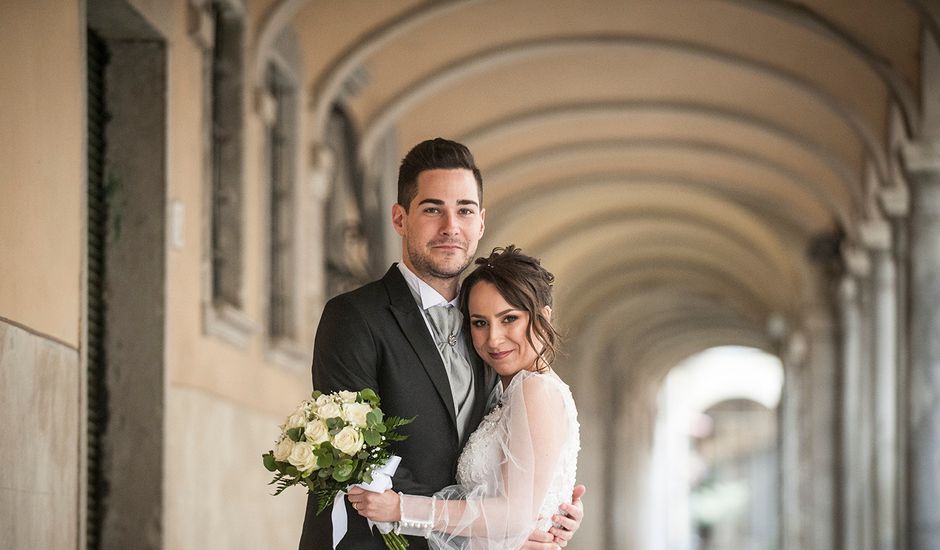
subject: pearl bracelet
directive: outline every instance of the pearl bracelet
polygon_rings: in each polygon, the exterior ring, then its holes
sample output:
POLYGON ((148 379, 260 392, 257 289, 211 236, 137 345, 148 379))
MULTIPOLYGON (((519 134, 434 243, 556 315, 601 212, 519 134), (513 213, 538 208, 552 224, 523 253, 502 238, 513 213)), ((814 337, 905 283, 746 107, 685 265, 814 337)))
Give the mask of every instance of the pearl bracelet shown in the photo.
POLYGON ((434 519, 436 513, 436 500, 431 496, 431 511, 429 519, 423 521, 419 520, 405 519, 404 506, 404 496, 399 491, 400 501, 400 515, 401 519, 395 529, 396 534, 403 534, 421 536, 428 539, 433 529, 434 519))

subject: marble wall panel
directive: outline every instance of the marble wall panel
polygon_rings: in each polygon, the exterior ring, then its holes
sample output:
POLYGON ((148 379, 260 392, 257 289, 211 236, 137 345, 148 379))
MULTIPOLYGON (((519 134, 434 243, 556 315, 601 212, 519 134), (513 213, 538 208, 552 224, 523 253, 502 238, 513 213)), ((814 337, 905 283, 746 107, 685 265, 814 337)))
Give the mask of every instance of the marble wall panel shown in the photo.
POLYGON ((0 548, 23 550, 74 550, 78 544, 80 391, 79 358, 76 350, 0 320, 0 455, 0 548))
MULTIPOLYGON (((258 413, 243 406, 200 390, 172 385, 168 391, 166 435, 165 509, 166 519, 164 546, 176 550, 203 550, 208 548, 232 550, 246 549, 295 550, 301 533, 306 499, 303 489, 294 488, 277 497, 271 497, 270 475, 262 465, 261 454, 271 448, 278 433, 278 426, 284 418, 258 413)), ((284 416, 297 405, 291 400, 285 399, 284 416)))

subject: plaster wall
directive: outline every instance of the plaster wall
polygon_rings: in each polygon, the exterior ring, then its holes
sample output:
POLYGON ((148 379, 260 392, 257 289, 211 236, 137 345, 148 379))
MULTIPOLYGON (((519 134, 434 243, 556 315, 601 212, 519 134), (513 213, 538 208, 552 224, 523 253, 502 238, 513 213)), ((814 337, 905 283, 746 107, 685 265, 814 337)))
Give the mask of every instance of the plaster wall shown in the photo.
POLYGON ((0 548, 23 550, 73 550, 78 547, 79 489, 79 358, 76 350, 10 324, 0 322, 0 439, 3 443, 0 447, 0 533, 0 548))
POLYGON ((78 4, 47 0, 29 1, 4 2, 3 13, 17 15, 0 17, 0 35, 3 41, 0 57, 0 115, 4 128, 0 135, 0 254, 0 316, 72 346, 79 343, 80 271, 83 234, 82 211, 84 183, 84 60, 81 46, 84 42, 84 29, 78 4))
POLYGON ((166 531, 164 547, 179 550, 201 550, 209 548, 240 549, 292 549, 297 547, 302 527, 306 498, 302 489, 289 490, 277 497, 271 497, 270 476, 261 464, 261 454, 272 447, 282 417, 255 412, 197 389, 177 388, 168 397, 165 477, 167 498, 165 505, 166 531))

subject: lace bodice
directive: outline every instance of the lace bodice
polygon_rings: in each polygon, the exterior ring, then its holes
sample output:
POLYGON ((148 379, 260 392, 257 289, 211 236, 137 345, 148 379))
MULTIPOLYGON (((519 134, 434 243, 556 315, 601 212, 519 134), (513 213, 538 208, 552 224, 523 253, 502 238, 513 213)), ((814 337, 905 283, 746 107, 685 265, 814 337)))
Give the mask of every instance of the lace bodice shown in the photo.
MULTIPOLYGON (((580 447, 579 425, 576 408, 569 387, 553 373, 540 374, 527 371, 523 371, 515 376, 503 393, 498 403, 484 418, 479 426, 470 436, 457 464, 457 483, 469 490, 481 488, 494 478, 492 470, 500 468, 505 459, 505 453, 501 442, 506 440, 502 436, 507 430, 503 404, 512 399, 514 394, 522 390, 522 381, 529 376, 538 376, 551 383, 560 392, 565 409, 559 412, 559 419, 567 422, 568 432, 560 453, 550 485, 539 509, 540 521, 536 529, 547 530, 551 525, 551 515, 558 513, 560 504, 570 502, 576 474, 577 458, 580 447)), ((483 487, 483 493, 493 496, 492 488, 483 487)))

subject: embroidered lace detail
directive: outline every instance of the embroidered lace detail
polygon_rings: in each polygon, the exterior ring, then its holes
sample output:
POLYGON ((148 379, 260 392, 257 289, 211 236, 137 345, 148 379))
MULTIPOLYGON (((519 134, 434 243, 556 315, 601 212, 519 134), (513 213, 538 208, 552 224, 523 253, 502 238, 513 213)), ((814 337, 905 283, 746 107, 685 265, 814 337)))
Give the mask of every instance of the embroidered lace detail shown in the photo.
POLYGON ((522 391, 522 380, 529 376, 541 376, 555 384, 562 396, 565 410, 559 413, 566 417, 569 429, 559 457, 551 483, 540 507, 539 514, 543 519, 537 525, 537 529, 546 530, 552 525, 551 516, 559 512, 559 505, 570 502, 576 475, 578 453, 580 449, 580 438, 576 407, 569 387, 552 373, 541 374, 524 371, 516 375, 503 393, 498 404, 484 417, 479 426, 470 436, 457 464, 457 482, 469 490, 483 485, 495 477, 492 470, 500 468, 505 456, 499 435, 507 430, 502 404, 508 401, 516 391, 522 391))

